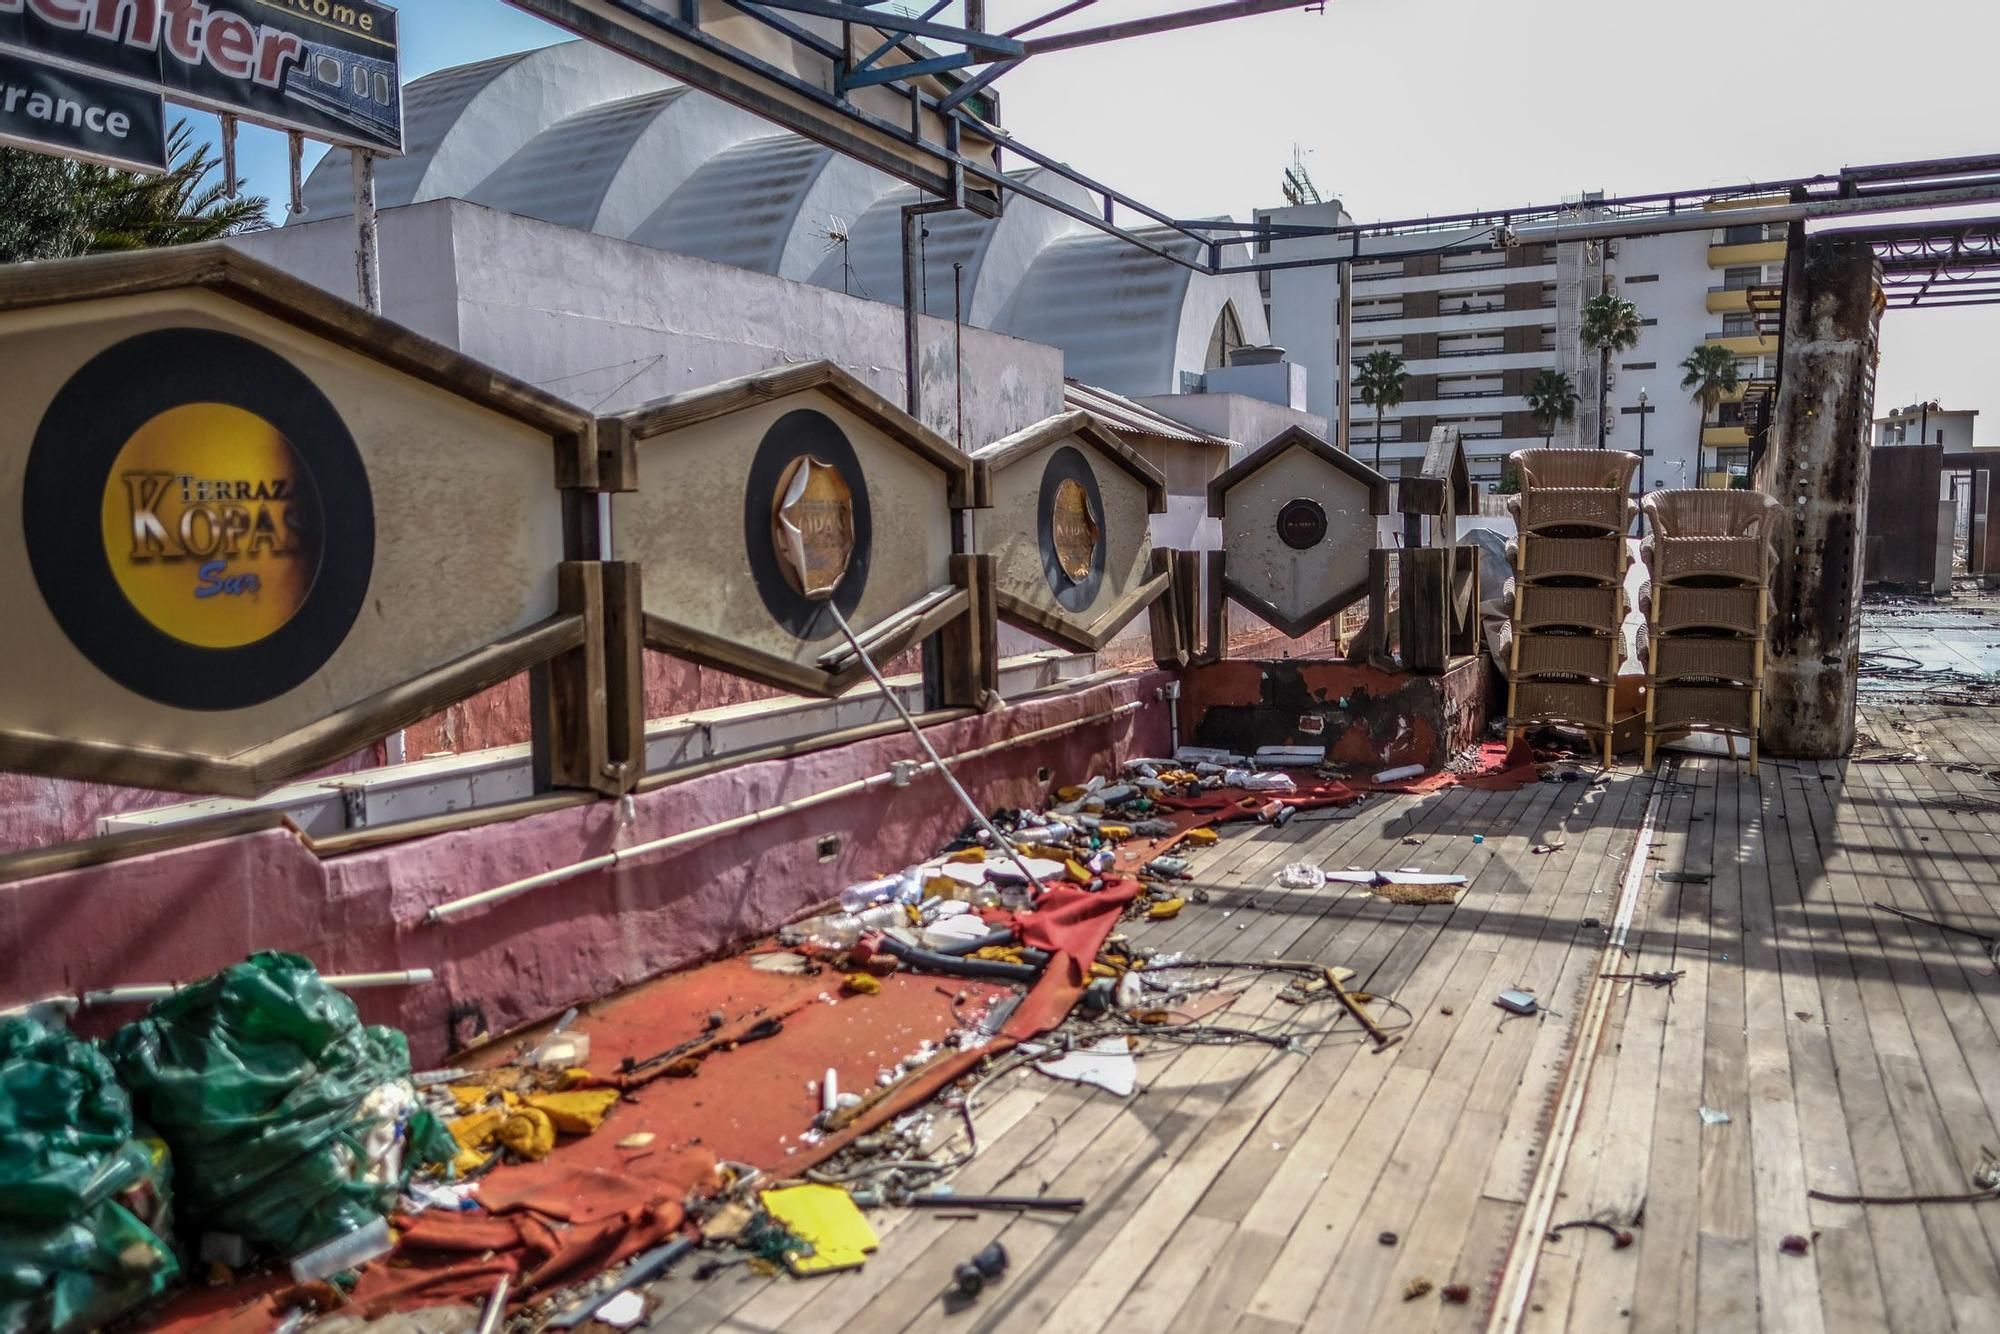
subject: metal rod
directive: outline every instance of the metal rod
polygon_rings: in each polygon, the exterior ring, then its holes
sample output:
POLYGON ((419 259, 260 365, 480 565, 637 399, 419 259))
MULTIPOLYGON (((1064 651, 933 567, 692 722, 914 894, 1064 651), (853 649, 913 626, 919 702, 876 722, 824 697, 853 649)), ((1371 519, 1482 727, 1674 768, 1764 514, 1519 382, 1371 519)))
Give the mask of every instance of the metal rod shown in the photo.
MULTIPOLYGON (((902 44, 902 38, 893 36, 885 40, 860 60, 851 66, 850 73, 860 73, 870 68, 877 61, 902 44)), ((925 20, 932 20, 950 4, 952 0, 933 0, 933 2, 919 17, 925 20)))
POLYGON ((237 168, 237 141, 238 119, 231 115, 221 115, 219 121, 224 173, 224 191, 226 197, 233 200, 240 196, 240 183, 237 168))
MULTIPOLYGON (((834 0, 758 0, 754 5, 745 0, 730 0, 737 7, 749 12, 759 8, 777 9, 865 25, 881 30, 930 37, 963 45, 970 51, 985 52, 994 57, 1018 56, 1024 53, 1022 43, 1000 35, 980 32, 956 25, 938 23, 879 9, 868 9, 834 0)), ((1270 4, 1276 0, 1259 0, 1270 4)))
POLYGON ((998 830, 980 806, 974 802, 949 769, 903 704, 898 693, 891 688, 834 601, 830 598, 824 603, 839 629, 884 697, 912 735, 928 759, 979 827, 993 842, 997 849, 1006 853, 1023 875, 1028 892, 1032 895, 1039 881, 1015 844, 998 830))
POLYGON ((1055 9, 1004 31, 1005 36, 1018 37, 1037 28, 1095 4, 1098 0, 1070 0, 1070 2, 1055 9))
POLYGON ((373 152, 355 147, 350 152, 354 199, 354 214, 357 233, 356 258, 359 305, 375 314, 382 314, 378 225, 373 152))
POLYGON ((503 1273, 499 1278, 482 1312, 475 1334, 496 1334, 504 1317, 511 1283, 511 1274, 503 1273))
POLYGON ((289 166, 289 213, 294 216, 304 216, 308 211, 303 201, 302 194, 303 179, 302 166, 304 139, 302 132, 294 130, 288 132, 289 166))
MULTIPOLYGON (((87 1008, 110 1004, 149 1003, 171 997, 190 983, 168 983, 164 984, 129 984, 82 992, 79 999, 82 1007, 87 1008)), ((322 976, 320 980, 327 985, 344 991, 396 986, 421 985, 435 981, 432 969, 412 969, 401 971, 322 976)))
MULTIPOLYGON (((883 772, 735 817, 571 863, 430 908, 425 921, 434 923, 468 910, 661 851, 698 842, 816 807, 859 793, 894 784, 896 774, 883 772)), ((1095 714, 1012 736, 947 757, 950 764, 967 761, 1104 722, 1145 706, 1146 700, 1133 700, 1095 714)), ((918 776, 933 769, 928 760, 915 768, 918 776)))
POLYGON ((1119 22, 1031 40, 1026 44, 1026 54, 1034 55, 1144 36, 1291 9, 1303 10, 1308 6, 1301 0, 1228 0, 1220 4, 1119 22))

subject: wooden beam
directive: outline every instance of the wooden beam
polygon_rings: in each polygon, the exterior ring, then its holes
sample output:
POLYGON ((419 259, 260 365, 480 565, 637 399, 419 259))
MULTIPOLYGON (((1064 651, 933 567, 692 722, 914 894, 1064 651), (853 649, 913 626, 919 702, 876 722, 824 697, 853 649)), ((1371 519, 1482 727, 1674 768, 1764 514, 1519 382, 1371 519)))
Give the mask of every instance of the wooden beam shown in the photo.
POLYGON ((966 613, 939 631, 938 642, 942 678, 940 685, 941 702, 947 707, 985 710, 999 705, 997 618, 997 558, 989 553, 953 555, 950 559, 953 580, 967 596, 966 613))
POLYGON ((1156 575, 1164 575, 1169 583, 1163 595, 1155 599, 1149 609, 1153 655, 1156 665, 1172 669, 1184 668, 1189 660, 1188 638, 1181 621, 1178 594, 1179 588, 1175 578, 1178 563, 1174 550, 1156 547, 1151 554, 1151 568, 1156 575))
POLYGON ((605 638, 604 580, 599 562, 569 560, 558 565, 558 606, 566 614, 580 619, 586 629, 581 645, 536 668, 532 687, 534 709, 532 747, 535 790, 580 789, 615 795, 624 790, 624 779, 609 765, 607 732, 608 702, 605 638))

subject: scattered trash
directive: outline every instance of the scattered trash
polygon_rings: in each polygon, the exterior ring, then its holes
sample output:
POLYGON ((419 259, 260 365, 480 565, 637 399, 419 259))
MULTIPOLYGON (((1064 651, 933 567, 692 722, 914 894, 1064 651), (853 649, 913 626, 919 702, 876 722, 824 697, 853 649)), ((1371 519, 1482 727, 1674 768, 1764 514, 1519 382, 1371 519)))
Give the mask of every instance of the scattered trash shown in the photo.
POLYGON ((1548 1241, 1557 1241, 1565 1230, 1581 1228, 1603 1231, 1612 1237, 1614 1249, 1626 1249, 1634 1243, 1634 1236, 1631 1231, 1603 1218, 1589 1218, 1572 1220, 1553 1226, 1545 1236, 1548 1241))
POLYGON ((179 1275, 168 1219, 170 1198, 168 1154, 159 1142, 136 1139, 131 1104, 108 1062, 95 1045, 26 1016, 0 1020, 0 1271, 0 1329, 96 1329, 168 1287, 179 1275))
POLYGON ((1411 764, 1382 770, 1373 775, 1373 782, 1380 784, 1397 782, 1422 775, 1426 771, 1422 764, 1411 764))
POLYGON ((1654 874, 1656 880, 1663 883, 1679 885, 1701 885, 1710 883, 1712 879, 1711 873, 1703 872, 1664 870, 1656 870, 1654 874))
POLYGON ((696 1246, 691 1238, 680 1237, 635 1257, 619 1275, 613 1284, 577 1306, 561 1312, 548 1321, 547 1328, 572 1329, 593 1317, 620 1294, 652 1280, 664 1273, 696 1246))
POLYGON ((1657 988, 1664 988, 1671 992, 1674 986, 1686 976, 1686 970, 1657 970, 1632 973, 1606 973, 1599 975, 1606 980, 1633 982, 1657 988))
POLYGON ((389 1252, 395 1242, 384 1217, 376 1217, 367 1224, 299 1254, 291 1261, 290 1270, 294 1282, 306 1283, 328 1278, 359 1266, 389 1252))
POLYGON ((1699 1116, 1704 1125, 1718 1125, 1731 1123, 1732 1117, 1728 1112, 1704 1106, 1699 1108, 1699 1116))
POLYGON ((1531 847, 1531 852, 1538 855, 1551 854, 1564 850, 1566 842, 1538 843, 1531 847))
POLYGON ((1403 1300, 1407 1302, 1419 1299, 1432 1291, 1434 1286, 1431 1280, 1421 1275, 1410 1279, 1403 1292, 1403 1300))
POLYGON ((793 951, 779 950, 753 955, 749 963, 752 969, 762 972, 789 974, 806 974, 811 963, 805 956, 793 951))
MULTIPOLYGON (((1034 1068, 1051 1077, 1098 1087, 1119 1097, 1129 1097, 1137 1087, 1137 1064, 1129 1044, 1124 1037, 1103 1038, 1090 1048, 1070 1052, 1050 1061, 1037 1060, 1034 1068)), ((1037 1057, 1048 1048, 1040 1044, 1022 1044, 1021 1050, 1037 1057)))
POLYGON ((1472 842, 1476 845, 1482 845, 1484 841, 1484 837, 1483 834, 1474 834, 1472 837, 1472 842))
POLYGON ((1462 1305, 1469 1302, 1471 1294, 1470 1286, 1462 1284, 1453 1284, 1444 1286, 1440 1291, 1440 1296, 1442 1301, 1449 1304, 1462 1305))
POLYGON ((934 1194, 921 1194, 910 1197, 907 1202, 912 1207, 946 1207, 973 1210, 1080 1212, 1088 1202, 1081 1197, 978 1195, 961 1195, 947 1191, 934 1194))
POLYGON ((449 1158, 453 1150, 426 1113, 418 1120, 406 1041, 400 1031, 361 1025, 352 999, 324 983, 307 959, 264 951, 151 1005, 145 1016, 121 1028, 107 1045, 120 1082, 132 1095, 133 1113, 160 1135, 172 1152, 178 1185, 175 1216, 190 1229, 230 1232, 285 1256, 297 1255, 375 1224, 392 1204, 407 1153, 421 1131, 418 1153, 449 1158))
POLYGON ((628 1288, 615 1296, 598 1308, 594 1316, 595 1320, 616 1328, 627 1328, 639 1323, 645 1317, 645 1300, 639 1292, 628 1288))
POLYGON ((1528 1016, 1536 1014, 1540 1008, 1537 998, 1526 991, 1510 989, 1501 992, 1495 999, 1495 1005, 1515 1015, 1528 1016))
POLYGON ((956 1266, 953 1272, 953 1284, 957 1295, 967 1299, 978 1298, 987 1284, 999 1278, 1009 1267, 1009 1256, 1003 1245, 996 1240, 974 1255, 971 1259, 956 1266))
POLYGON ((795 1275, 819 1274, 860 1267, 880 1242, 848 1191, 829 1185, 809 1184, 762 1192, 759 1197, 770 1216, 809 1245, 809 1251, 789 1250, 782 1257, 788 1269, 795 1275))
POLYGON ((1782 1253, 1797 1256, 1807 1255, 1811 1244, 1806 1237, 1796 1234, 1789 1234, 1782 1239, 1779 1248, 1782 1253))
POLYGON ((1329 877, 1318 867, 1304 862, 1295 862, 1284 866, 1276 876, 1277 887, 1287 890, 1316 890, 1324 887, 1329 877))
POLYGON ((1378 1243, 1384 1246, 1391 1247, 1396 1246, 1399 1241, 1398 1234, 1392 1231, 1383 1231, 1378 1236, 1378 1243))

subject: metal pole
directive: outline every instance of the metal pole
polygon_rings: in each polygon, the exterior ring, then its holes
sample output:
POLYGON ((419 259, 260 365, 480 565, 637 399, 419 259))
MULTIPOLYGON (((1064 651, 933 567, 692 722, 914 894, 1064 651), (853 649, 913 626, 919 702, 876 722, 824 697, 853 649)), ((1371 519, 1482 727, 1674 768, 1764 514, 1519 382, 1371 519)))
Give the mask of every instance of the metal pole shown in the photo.
POLYGON ((1025 44, 1027 56, 1143 36, 1289 9, 1305 10, 1305 0, 1231 0, 1225 3, 1089 28, 1033 40, 1025 44))
POLYGON ((904 294, 904 327, 905 409, 913 417, 922 420, 922 395, 919 342, 922 282, 919 263, 922 217, 926 214, 947 210, 949 205, 939 201, 928 201, 904 206, 901 213, 902 271, 904 294))
POLYGON ((239 180, 236 155, 238 120, 235 116, 223 115, 219 119, 224 172, 224 187, 226 197, 233 200, 239 197, 239 180))
POLYGON ((350 152, 351 160, 357 240, 356 254, 359 303, 374 314, 382 313, 380 278, 379 242, 374 170, 374 155, 367 150, 356 148, 350 152))

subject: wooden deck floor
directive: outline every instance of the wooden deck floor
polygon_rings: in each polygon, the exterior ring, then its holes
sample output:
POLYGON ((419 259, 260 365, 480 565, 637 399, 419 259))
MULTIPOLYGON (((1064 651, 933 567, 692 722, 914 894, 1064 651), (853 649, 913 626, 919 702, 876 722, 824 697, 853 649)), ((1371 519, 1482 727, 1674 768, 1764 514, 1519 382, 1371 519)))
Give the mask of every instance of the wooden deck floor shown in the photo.
POLYGON ((1406 1041, 1378 1056, 1334 1010, 1280 1004, 1277 979, 1259 978, 1216 1022, 1299 1030, 1306 1056, 1254 1046, 1152 1046, 1141 1058, 1142 1093, 1127 1100, 1020 1070, 981 1093, 978 1158, 954 1181, 960 1191, 1082 1194, 1090 1203, 1077 1217, 973 1217, 877 1210, 882 1248, 861 1271, 813 1282, 678 1273, 655 1286, 655 1329, 890 1332, 938 1328, 1078 1331, 1464 1330, 1487 1325, 1496 1295, 1518 1285, 1526 1328, 1581 1330, 2000 1330, 2000 1205, 1849 1206, 1809 1200, 1807 1189, 1884 1195, 1965 1192, 1983 1146, 2000 1147, 2000 983, 1980 946, 1873 910, 1872 899, 2000 934, 2000 722, 1995 710, 1870 703, 1863 722, 1885 745, 1923 752, 1921 763, 1765 763, 1756 779, 1722 758, 1680 757, 1658 782, 1628 767, 1601 781, 1387 799, 1278 830, 1237 829, 1200 859, 1209 900, 1134 937, 1200 959, 1307 957, 1356 969, 1359 986, 1407 1010, 1406 1041), (1602 1021, 1561 1168, 1538 1177, 1636 841, 1649 805, 1655 814, 1616 971, 1686 970, 1672 991, 1622 983, 1600 989, 1602 1021), (1358 887, 1279 893, 1273 874, 1295 859, 1333 868, 1418 866, 1472 877, 1455 906, 1394 906, 1358 887), (1632 1228, 1632 1247, 1587 1228, 1508 1252, 1538 1179, 1555 1189, 1552 1222, 1597 1216, 1632 1228), (940 1301, 952 1267, 997 1236, 1014 1268, 972 1308, 949 1316, 940 1301), (1492 998, 1510 986, 1533 990, 1552 1014, 1504 1020, 1492 998), (1472 1288, 1467 1306, 1403 1295, 1416 1278, 1472 1288), (1788 1233, 1814 1239, 1804 1257, 1779 1251, 1788 1233))

